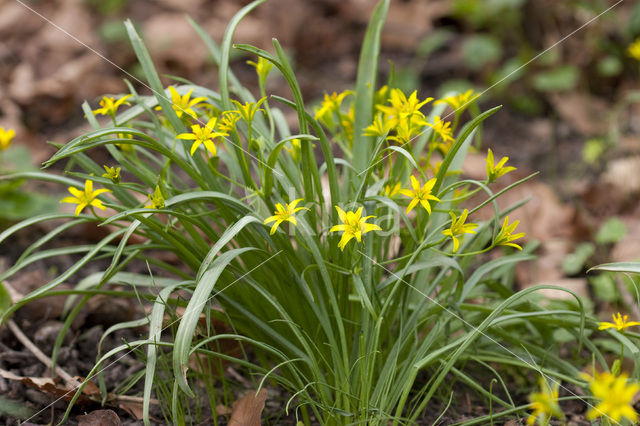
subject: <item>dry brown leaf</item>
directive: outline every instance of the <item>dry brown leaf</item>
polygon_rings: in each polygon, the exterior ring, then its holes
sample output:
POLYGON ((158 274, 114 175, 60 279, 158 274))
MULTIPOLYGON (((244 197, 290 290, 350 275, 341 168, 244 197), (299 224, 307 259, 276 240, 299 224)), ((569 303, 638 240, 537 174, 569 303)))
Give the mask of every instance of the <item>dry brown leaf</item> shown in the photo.
POLYGON ((87 315, 86 322, 91 325, 95 324, 99 324, 107 327, 117 323, 125 322, 134 319, 136 312, 135 308, 136 306, 130 298, 123 298, 101 295, 96 295, 88 301, 86 309, 89 311, 87 315))
POLYGON ((39 80, 35 87, 35 96, 50 95, 54 95, 59 97, 73 94, 77 89, 77 82, 96 72, 98 68, 102 65, 102 59, 91 52, 81 56, 77 59, 71 60, 59 67, 56 71, 46 78, 39 80))
POLYGON ((611 260, 615 262, 619 262, 636 261, 640 260, 640 221, 637 216, 632 216, 630 217, 621 217, 620 219, 624 222, 627 227, 627 232, 623 238, 617 243, 615 245, 611 253, 611 260))
MULTIPOLYGON (((482 181, 482 180, 486 179, 487 172, 486 171, 486 153, 479 154, 475 153, 469 153, 465 158, 462 168, 462 173, 470 178, 482 181)), ((498 154, 494 152, 497 161, 501 158, 498 154)))
MULTIPOLYGON (((44 377, 25 377, 16 375, 6 370, 0 369, 0 377, 10 380, 19 381, 28 386, 34 388, 55 398, 62 398, 67 401, 70 401, 73 397, 75 393, 75 389, 72 385, 59 383, 61 382, 57 379, 44 377)), ((81 395, 77 402, 80 404, 92 402, 87 395, 81 395)))
POLYGON ((51 60, 56 61, 58 65, 62 65, 77 52, 86 51, 86 45, 95 46, 97 41, 97 31, 95 31, 96 26, 88 9, 82 3, 75 0, 59 0, 56 4, 44 13, 55 25, 44 25, 38 36, 37 42, 41 47, 56 52, 56 55, 52 55, 51 60), (70 33, 75 37, 69 37, 70 33), (58 56, 55 60, 53 56, 58 56), (77 42, 81 39, 82 43, 77 42))
POLYGON ((34 14, 17 2, 4 2, 0 6, 0 38, 5 39, 11 36, 28 33, 36 30, 45 24, 38 16, 34 14))
MULTIPOLYGON (((0 369, 0 377, 10 380, 19 381, 42 392, 55 398, 61 398, 66 401, 70 401, 76 393, 77 385, 79 383, 85 382, 85 378, 77 376, 72 379, 76 381, 76 384, 71 383, 63 384, 57 379, 44 377, 25 377, 16 375, 6 370, 0 369)), ((124 410, 137 419, 142 419, 142 398, 133 396, 121 395, 120 396, 109 393, 106 400, 107 404, 112 407, 117 407, 124 410)), ((92 381, 88 381, 84 387, 80 396, 77 400, 75 404, 84 405, 93 404, 102 400, 102 394, 98 386, 92 381)), ((158 404, 157 399, 151 399, 151 404, 158 404)), ((100 424, 102 423, 86 423, 86 425, 100 424)), ((109 425, 118 423, 104 423, 109 425)), ((109 410, 97 410, 100 411, 111 411, 109 410)))
MULTIPOLYGON (((142 398, 138 400, 119 400, 118 407, 122 409, 128 413, 133 417, 138 420, 142 419, 143 415, 143 405, 142 398)), ((157 403, 157 401, 153 400, 152 403, 157 403)))
MULTIPOLYGON (((83 389, 83 394, 93 398, 96 400, 100 399, 102 395, 101 391, 97 385, 93 381, 89 380, 86 384, 83 389)), ((75 375, 73 379, 80 383, 85 382, 85 378, 75 375)))
MULTIPOLYGON (((565 239, 574 235, 574 225, 575 209, 571 206, 561 202, 552 187, 544 183, 529 181, 507 192, 498 199, 499 206, 503 209, 513 205, 525 199, 530 199, 525 205, 509 214, 511 224, 514 220, 521 220, 517 231, 526 233, 525 240, 535 239, 543 243, 557 239, 565 239)), ((475 220, 486 220, 492 218, 494 214, 493 205, 485 207, 473 216, 475 220)), ((508 183, 507 178, 491 189, 497 192, 508 183)), ((511 179, 516 179, 514 175, 511 179)))
MULTIPOLYGON (((551 282, 546 282, 543 284, 553 285, 571 291, 579 296, 586 298, 589 298, 589 294, 587 282, 586 278, 567 278, 551 282)), ((574 300, 574 297, 569 293, 560 289, 543 289, 537 292, 543 295, 548 299, 565 300, 574 300)))
POLYGON ((251 391, 233 404, 233 412, 229 424, 231 426, 261 426, 261 417, 267 396, 267 391, 263 388, 258 393, 251 391))
MULTIPOLYGON (((67 297, 65 296, 54 296, 37 299, 23 306, 17 311, 16 316, 31 322, 33 318, 37 318, 42 321, 49 319, 59 319, 62 314, 67 297)), ((46 283, 48 280, 44 272, 40 268, 32 271, 28 271, 16 274, 9 282, 10 286, 19 294, 27 294, 37 289, 46 283)), ((71 326, 75 329, 79 328, 84 322, 87 312, 84 308, 74 320, 71 326)), ((72 288, 68 284, 64 283, 57 287, 58 290, 64 290, 72 288)))
POLYGON ((640 167, 640 156, 634 156, 632 157, 625 157, 610 161, 607 165, 607 168, 602 178, 603 182, 613 186, 616 189, 624 196, 630 196, 639 192, 640 192, 640 175, 638 171, 640 167))
POLYGON ((550 95, 549 99, 560 116, 579 132, 585 135, 595 135, 604 134, 607 130, 607 121, 603 119, 607 114, 610 108, 609 104, 601 99, 585 93, 571 93, 554 94, 550 95))
POLYGON ((516 281, 523 287, 528 287, 539 284, 548 284, 564 279, 564 274, 562 267, 563 260, 572 250, 572 245, 570 241, 558 239, 560 240, 549 241, 542 244, 538 251, 538 256, 534 261, 530 262, 519 263, 516 267, 516 281))
POLYGON ((168 8, 181 11, 181 12, 191 14, 195 16, 195 14, 198 10, 198 9, 202 4, 204 0, 182 0, 178 1, 172 0, 158 0, 158 4, 159 3, 168 8))
POLYGON ((123 424, 117 414, 112 410, 96 410, 84 415, 75 416, 78 421, 78 426, 119 426, 123 424))
POLYGON ((156 62, 173 62, 179 64, 191 72, 195 71, 204 65, 208 58, 206 46, 200 41, 199 37, 182 13, 166 13, 153 16, 145 22, 143 30, 148 49, 156 62))
POLYGON ((216 411, 217 415, 222 416, 227 416, 231 414, 232 414, 232 410, 228 407, 224 405, 220 404, 216 405, 216 411))

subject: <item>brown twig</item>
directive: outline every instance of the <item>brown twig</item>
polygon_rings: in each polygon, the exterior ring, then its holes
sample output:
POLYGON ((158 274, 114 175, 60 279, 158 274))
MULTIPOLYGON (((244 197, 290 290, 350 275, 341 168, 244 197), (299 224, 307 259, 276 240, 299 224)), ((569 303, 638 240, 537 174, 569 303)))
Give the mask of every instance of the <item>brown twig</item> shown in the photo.
MULTIPOLYGON (((7 324, 9 328, 16 337, 23 345, 26 348, 41 362, 51 370, 54 362, 47 356, 32 342, 29 339, 22 331, 13 320, 8 320, 7 324)), ((68 373, 59 366, 55 365, 55 373, 64 380, 67 385, 79 386, 79 383, 68 373)))

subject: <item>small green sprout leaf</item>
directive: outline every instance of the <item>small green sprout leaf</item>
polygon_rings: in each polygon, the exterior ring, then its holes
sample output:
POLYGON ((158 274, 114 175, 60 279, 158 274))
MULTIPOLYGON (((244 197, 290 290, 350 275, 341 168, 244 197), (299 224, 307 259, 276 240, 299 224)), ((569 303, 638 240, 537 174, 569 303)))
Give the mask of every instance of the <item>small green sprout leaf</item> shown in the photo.
POLYGON ((595 237, 596 242, 600 244, 606 244, 619 242, 627 233, 627 226, 618 218, 614 217, 607 220, 599 229, 595 237))
POLYGON ((12 304, 12 300, 10 295, 8 291, 5 287, 1 281, 0 284, 0 317, 3 317, 6 311, 10 308, 12 304))

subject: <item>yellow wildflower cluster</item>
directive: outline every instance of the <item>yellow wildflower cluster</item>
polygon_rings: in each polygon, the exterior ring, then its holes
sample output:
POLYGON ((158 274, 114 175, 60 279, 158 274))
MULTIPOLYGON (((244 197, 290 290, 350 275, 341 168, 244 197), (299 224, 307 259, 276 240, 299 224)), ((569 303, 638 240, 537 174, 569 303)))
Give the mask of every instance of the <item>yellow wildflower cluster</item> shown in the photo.
POLYGON ((259 109, 260 105, 268 98, 264 97, 254 103, 246 102, 243 104, 235 100, 231 101, 236 105, 237 109, 235 111, 247 124, 251 125, 257 112, 265 110, 259 109))
MULTIPOLYGON (((390 140, 393 140, 403 145, 410 142, 415 136, 419 135, 427 124, 426 117, 419 109, 434 98, 430 98, 420 101, 417 96, 417 91, 412 92, 408 97, 399 89, 390 89, 388 98, 386 102, 382 100, 382 96, 378 96, 382 103, 376 105, 377 113, 372 124, 363 130, 363 134, 369 136, 385 136, 390 140), (387 136, 392 130, 395 134, 387 136)), ((386 85, 378 93, 386 94, 387 90, 386 85)))
POLYGON ((630 381, 628 376, 623 373, 618 376, 608 372, 595 372, 593 377, 583 373, 582 377, 589 383, 589 387, 592 394, 599 402, 587 412, 587 418, 592 420, 601 417, 606 417, 617 424, 624 418, 629 420, 634 423, 638 421, 638 415, 632 405, 634 396, 640 391, 640 386, 637 382, 630 381))
MULTIPOLYGON (((219 138, 225 138, 232 132, 236 131, 237 122, 241 119, 246 122, 250 129, 253 121, 257 113, 264 110, 259 107, 268 99, 264 97, 255 102, 246 102, 243 104, 236 100, 231 100, 238 109, 226 111, 218 112, 205 123, 201 121, 193 122, 190 126, 191 131, 177 135, 178 139, 193 141, 190 150, 192 156, 200 146, 202 144, 213 157, 217 156, 217 151, 215 140, 219 138)), ((204 107, 206 98, 201 97, 190 99, 192 89, 180 98, 174 88, 170 87, 174 104, 174 108, 182 109, 184 114, 198 121, 196 112, 193 108, 197 106, 204 107), (177 97, 173 97, 174 92, 177 97)), ((177 116, 183 116, 181 113, 177 116)))
POLYGON ((403 123, 408 127, 417 126, 426 124, 425 116, 419 109, 434 98, 430 97, 421 102, 417 97, 417 91, 412 92, 408 99, 401 89, 391 89, 388 101, 389 105, 377 105, 376 108, 383 114, 385 119, 392 128, 396 128, 403 123))
POLYGON ((512 242, 521 238, 525 236, 525 233, 520 233, 512 234, 515 230, 519 223, 519 220, 517 220, 511 224, 509 224, 509 218, 510 217, 506 216, 502 226, 496 237, 494 241, 494 245, 499 246, 501 245, 506 246, 510 246, 522 250, 522 247, 512 242))
POLYGON ((434 134, 439 138, 437 141, 437 148, 439 148, 443 154, 446 154, 449 150, 454 140, 452 136, 453 131, 451 127, 449 122, 445 122, 438 116, 434 116, 434 123, 426 123, 426 125, 432 128, 434 134))
POLYGON ((231 111, 226 111, 221 114, 218 118, 218 130, 222 133, 228 133, 236 129, 236 122, 240 119, 241 115, 238 111, 233 110, 231 111))
POLYGON ((347 108, 343 108, 343 103, 346 98, 354 94, 350 89, 340 93, 333 92, 331 95, 325 93, 324 98, 319 107, 316 106, 314 118, 327 128, 333 131, 337 131, 341 135, 341 139, 345 140, 350 147, 353 142, 355 111, 352 102, 347 108))
POLYGON ((298 163, 301 161, 301 140, 297 138, 295 138, 290 141, 290 147, 285 146, 285 150, 287 150, 295 162, 298 163))
MULTIPOLYGON (((435 141, 437 149, 446 154, 454 140, 451 123, 445 121, 439 116, 434 117, 433 122, 429 122, 425 116, 419 109, 434 98, 428 98, 422 101, 418 99, 416 90, 408 97, 399 89, 391 89, 387 100, 383 99, 389 89, 385 86, 378 92, 382 95, 376 97, 379 102, 376 106, 378 112, 375 116, 372 124, 364 129, 363 134, 369 136, 386 137, 403 145, 408 143, 416 137, 423 133, 425 126, 430 127, 436 137, 435 141)), ((434 104, 446 103, 460 113, 480 96, 470 90, 454 96, 448 96, 435 102, 434 104)))
MULTIPOLYGON (((625 419, 635 424, 639 420, 638 415, 633 406, 635 396, 640 390, 640 384, 633 380, 630 380, 628 375, 624 373, 619 374, 619 359, 614 365, 611 372, 601 372, 594 371, 593 376, 581 372, 580 377, 588 383, 589 389, 596 401, 595 405, 591 405, 587 415, 588 420, 594 420, 602 417, 614 424, 619 424, 625 419)), ((564 416, 558 405, 558 382, 554 383, 553 390, 545 381, 541 380, 541 392, 532 393, 529 397, 533 412, 527 420, 527 424, 532 425, 536 422, 540 425, 547 425, 552 416, 564 420, 564 416)), ((613 322, 599 322, 599 331, 613 328, 619 331, 624 331, 628 327, 640 325, 640 322, 628 321, 628 316, 618 313, 613 315, 613 322)))
POLYGON ((392 198, 396 195, 399 194, 402 188, 401 189, 401 184, 402 183, 398 182, 392 185, 389 184, 385 185, 384 190, 384 196, 385 194, 388 198, 392 198))
MULTIPOLYGON (((316 109, 314 118, 329 128, 335 128, 334 114, 340 116, 340 111, 342 103, 347 96, 353 95, 353 91, 348 90, 338 94, 334 91, 331 95, 325 94, 322 102, 319 108, 316 109)), ((343 120, 340 119, 339 122, 343 120)))
MULTIPOLYGON (((342 237, 337 246, 342 250, 346 247, 347 243, 354 238, 359 242, 362 242, 362 235, 374 230, 381 230, 380 226, 374 224, 366 223, 369 218, 375 218, 375 216, 370 216, 362 217, 363 207, 361 207, 355 211, 344 211, 339 206, 335 206, 339 218, 342 224, 336 225, 331 228, 328 232, 342 232, 342 237)), ((281 223, 286 221, 297 226, 297 220, 294 214, 301 210, 310 210, 305 207, 297 207, 297 205, 303 198, 299 198, 290 203, 285 203, 284 207, 281 203, 276 203, 276 210, 273 215, 264 220, 264 224, 274 223, 271 228, 270 234, 274 234, 281 223)))

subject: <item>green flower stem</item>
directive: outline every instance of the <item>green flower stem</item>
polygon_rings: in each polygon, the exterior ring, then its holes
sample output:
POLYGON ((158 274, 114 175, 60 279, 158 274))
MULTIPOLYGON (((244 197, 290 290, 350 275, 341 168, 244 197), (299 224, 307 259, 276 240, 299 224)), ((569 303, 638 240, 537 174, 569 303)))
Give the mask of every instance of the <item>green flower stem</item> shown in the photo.
MULTIPOLYGON (((245 185, 255 189, 256 187, 252 177, 247 159, 245 155, 245 151, 242 147, 242 142, 238 136, 237 132, 232 132, 231 136, 233 141, 233 147, 235 155, 240 167, 245 185)), ((249 136, 251 135, 250 126, 249 124, 249 136)), ((250 145, 250 140, 247 144, 250 145)))
POLYGON ((485 253, 491 250, 494 246, 493 245, 484 249, 472 252, 458 253, 450 252, 446 252, 433 248, 431 249, 436 252, 447 256, 458 257, 474 256, 485 253))
MULTIPOLYGON (((221 173, 216 169, 211 168, 212 172, 217 176, 227 181, 240 188, 242 188, 249 189, 249 187, 221 173)), ((254 189, 252 188, 251 188, 252 191, 254 189)))
POLYGON ((267 118, 269 125, 269 132, 270 140, 274 140, 275 136, 275 125, 273 116, 268 102, 269 98, 266 93, 265 81, 261 77, 259 80, 259 89, 261 98, 267 98, 262 105, 265 109, 265 114, 267 118))

